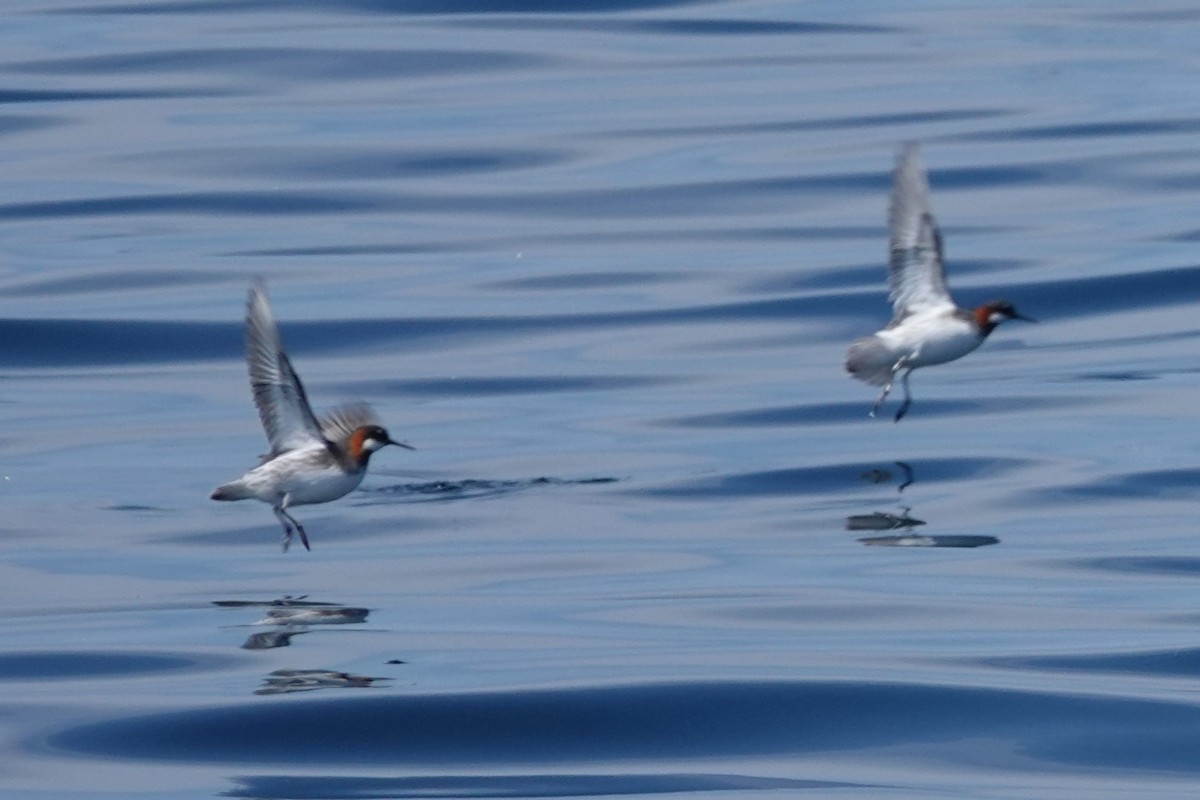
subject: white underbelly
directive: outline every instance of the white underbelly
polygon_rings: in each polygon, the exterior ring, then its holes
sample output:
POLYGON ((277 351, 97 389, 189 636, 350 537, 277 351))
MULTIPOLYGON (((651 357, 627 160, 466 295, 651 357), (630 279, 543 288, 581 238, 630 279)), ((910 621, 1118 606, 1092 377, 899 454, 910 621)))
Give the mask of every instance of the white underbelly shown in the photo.
POLYGON ((254 495, 265 502, 274 503, 286 496, 289 505, 298 505, 322 503, 338 499, 356 488, 361 481, 365 471, 350 473, 332 465, 321 468, 313 468, 310 454, 299 451, 294 451, 258 467, 245 476, 244 482, 254 495))
POLYGON ((944 363, 958 359, 976 349, 983 341, 965 321, 954 325, 923 326, 917 325, 905 331, 905 326, 880 332, 879 336, 892 352, 907 357, 907 365, 914 368, 944 363))
POLYGON ((299 474, 288 479, 282 486, 287 495, 290 505, 298 505, 328 502, 340 498, 358 486, 362 479, 364 473, 347 473, 339 469, 332 468, 314 472, 299 474))

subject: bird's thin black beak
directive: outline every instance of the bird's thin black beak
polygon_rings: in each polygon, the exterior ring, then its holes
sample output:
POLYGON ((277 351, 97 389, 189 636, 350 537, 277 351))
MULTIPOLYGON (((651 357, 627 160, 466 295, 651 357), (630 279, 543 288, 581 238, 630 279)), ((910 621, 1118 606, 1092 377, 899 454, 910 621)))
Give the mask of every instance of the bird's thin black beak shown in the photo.
POLYGON ((1013 317, 1017 319, 1032 323, 1036 323, 1039 322, 1035 319, 1021 314, 1014 314, 1013 317))
POLYGON ((415 450, 416 448, 406 443, 397 441, 389 438, 386 444, 394 445, 410 450, 415 450))

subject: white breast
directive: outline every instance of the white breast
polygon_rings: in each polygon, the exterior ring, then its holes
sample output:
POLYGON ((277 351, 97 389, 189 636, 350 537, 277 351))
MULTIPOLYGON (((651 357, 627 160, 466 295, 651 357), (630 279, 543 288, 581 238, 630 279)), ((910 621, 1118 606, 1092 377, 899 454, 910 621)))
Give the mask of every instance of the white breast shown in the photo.
POLYGON ((957 359, 976 349, 984 341, 975 326, 968 321, 957 317, 939 313, 935 315, 915 315, 904 320, 899 326, 879 332, 879 336, 893 352, 907 354, 909 358, 908 365, 915 368, 943 363, 957 359))
POLYGON ((347 473, 338 468, 331 467, 323 470, 298 473, 288 478, 282 485, 283 491, 289 495, 291 505, 298 505, 328 502, 340 498, 354 489, 361 483, 365 471, 347 473))
POLYGON ((347 473, 334 464, 329 463, 328 455, 323 448, 290 451, 257 467, 245 475, 241 482, 258 499, 273 504, 285 495, 289 496, 289 505, 298 505, 328 502, 339 498, 356 488, 366 471, 347 473))

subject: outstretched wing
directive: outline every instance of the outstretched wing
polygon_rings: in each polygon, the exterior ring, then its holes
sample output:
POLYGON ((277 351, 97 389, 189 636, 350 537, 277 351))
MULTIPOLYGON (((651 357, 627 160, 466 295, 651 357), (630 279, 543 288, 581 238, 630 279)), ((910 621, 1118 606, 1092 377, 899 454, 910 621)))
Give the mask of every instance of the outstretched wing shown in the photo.
POLYGON ((926 311, 953 310, 954 304, 946 285, 941 236, 932 213, 928 180, 915 145, 909 144, 899 153, 893 176, 893 184, 889 212, 889 278, 890 298, 895 310, 894 323, 911 314, 926 311))
POLYGON ((246 316, 246 336, 247 360, 253 397, 271 449, 267 457, 273 457, 285 452, 325 441, 321 426, 311 410, 302 384, 283 349, 280 337, 261 281, 256 281, 250 290, 246 316))
POLYGON ((381 421, 370 406, 364 403, 351 403, 338 406, 332 409, 319 419, 319 424, 324 436, 328 440, 344 448, 349 440, 352 433, 360 427, 371 425, 381 425, 381 421))

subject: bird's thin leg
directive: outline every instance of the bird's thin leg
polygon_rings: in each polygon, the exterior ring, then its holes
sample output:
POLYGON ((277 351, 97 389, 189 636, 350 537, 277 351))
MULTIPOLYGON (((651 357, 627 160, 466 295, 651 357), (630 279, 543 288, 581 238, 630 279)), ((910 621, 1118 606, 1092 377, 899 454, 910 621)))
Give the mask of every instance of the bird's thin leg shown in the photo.
POLYGON ((909 369, 904 374, 902 378, 902 383, 905 394, 904 400, 897 412, 895 416, 895 421, 899 422, 901 418, 905 415, 912 401, 909 384, 909 377, 913 369, 909 369))
POLYGON ((281 546, 285 553, 289 548, 293 534, 293 528, 292 524, 294 521, 283 509, 281 505, 277 505, 272 508, 275 514, 283 526, 284 530, 281 546))
POLYGON ((307 551, 311 551, 305 530, 299 522, 293 519, 293 523, 302 543, 307 551))
POLYGON ((280 504, 275 507, 275 516, 279 518, 283 525, 284 530, 287 530, 287 535, 283 537, 283 551, 287 552, 288 546, 292 541, 292 532, 293 528, 300 536, 300 542, 308 552, 313 550, 308 545, 308 534, 304 533, 304 526, 297 522, 295 517, 284 511, 288 506, 289 495, 284 494, 280 504))
POLYGON ((879 397, 873 406, 869 416, 874 418, 878 411, 890 393, 894 383, 896 374, 908 363, 909 356, 902 356, 891 368, 891 374, 879 397))
POLYGON ((892 388, 895 373, 893 372, 893 376, 884 387, 882 392, 873 406, 869 414, 870 417, 874 418, 889 394, 892 388))

